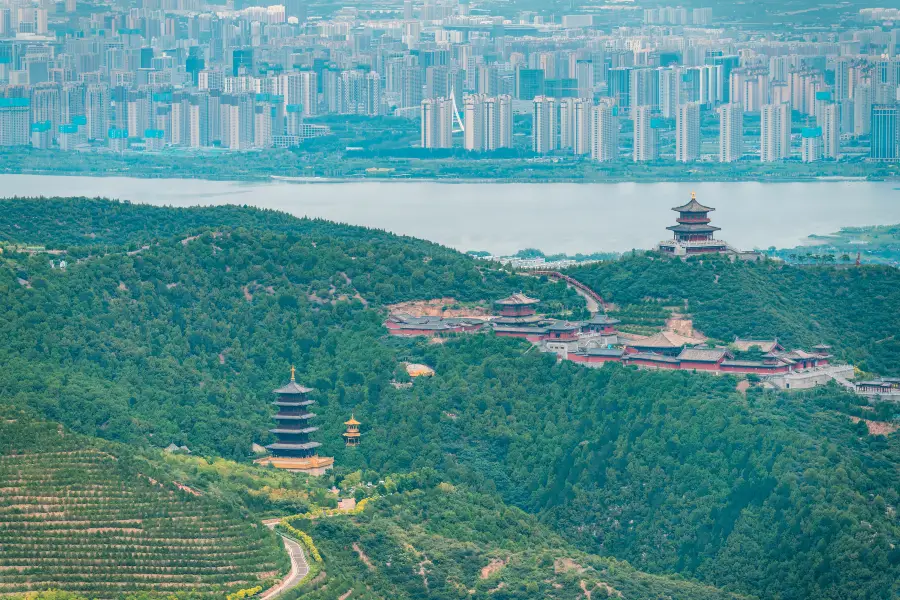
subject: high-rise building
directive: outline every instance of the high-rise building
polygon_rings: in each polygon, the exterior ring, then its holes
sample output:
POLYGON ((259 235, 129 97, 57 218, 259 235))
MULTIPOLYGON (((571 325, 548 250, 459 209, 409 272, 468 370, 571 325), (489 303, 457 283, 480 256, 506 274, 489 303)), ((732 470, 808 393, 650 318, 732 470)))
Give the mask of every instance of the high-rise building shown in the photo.
MULTIPOLYGON (((662 68, 658 69, 658 91, 659 95, 658 104, 661 116, 668 119, 675 118, 678 105, 680 104, 682 84, 682 69, 675 67, 671 68, 662 68)), ((692 98, 691 101, 696 100, 692 98)))
POLYGON ((541 69, 531 69, 519 68, 516 70, 515 87, 515 94, 517 99, 522 100, 532 100, 544 94, 544 90, 545 72, 541 69))
POLYGON ((652 117, 652 107, 645 105, 636 107, 633 111, 632 117, 634 125, 633 160, 636 162, 644 162, 657 160, 659 156, 659 130, 653 126, 652 117))
POLYGON ((853 100, 854 116, 853 120, 854 128, 853 134, 858 137, 869 134, 871 125, 873 101, 873 93, 870 85, 858 85, 854 90, 853 100))
POLYGON ((607 74, 608 92, 608 96, 613 99, 615 103, 619 108, 619 114, 624 115, 628 114, 631 108, 631 85, 632 81, 631 74, 632 68, 628 67, 619 67, 609 69, 607 74))
POLYGON ((744 151, 743 128, 743 109, 740 104, 734 103, 722 104, 719 109, 720 119, 720 139, 719 162, 733 162, 741 160, 744 151))
POLYGON ((19 146, 25 146, 30 144, 30 101, 26 98, 0 98, 0 147, 19 146))
POLYGON ((871 138, 870 159, 880 161, 900 161, 900 105, 896 104, 886 105, 877 104, 872 106, 871 123, 871 138))
POLYGON ((408 108, 421 105, 423 97, 422 69, 416 65, 407 65, 402 68, 401 75, 401 83, 400 104, 401 108, 408 108))
POLYGON ((591 139, 591 157, 593 161, 605 162, 618 159, 619 124, 615 106, 607 102, 602 102, 593 108, 592 114, 591 139))
POLYGON ((87 121, 87 128, 86 132, 88 140, 104 140, 108 134, 109 126, 109 120, 110 98, 108 87, 104 84, 92 84, 87 87, 85 94, 85 105, 87 121))
POLYGON ((760 158, 762 162, 772 162, 790 158, 791 122, 791 112, 790 105, 786 103, 780 104, 767 104, 762 106, 761 117, 761 149, 760 158))
POLYGON ((821 124, 823 143, 823 157, 838 160, 840 157, 840 105, 833 102, 824 105, 821 112, 821 124))
POLYGON ((700 159, 700 102, 690 102, 679 106, 677 110, 676 123, 676 162, 691 162, 700 159))
POLYGON ((486 120, 486 97, 482 95, 469 95, 464 98, 464 146, 466 150, 471 151, 480 152, 486 150, 487 143, 486 138, 487 123, 486 120))
POLYGON ((47 82, 33 87, 31 91, 31 108, 32 112, 31 119, 32 123, 39 123, 50 122, 50 134, 51 139, 56 138, 56 133, 61 122, 61 99, 60 88, 58 84, 47 82))
POLYGON ((499 149, 512 147, 513 119, 512 99, 511 95, 502 95, 495 98, 489 98, 485 100, 485 115, 486 129, 485 134, 487 150, 491 151, 499 149))
POLYGON ((803 129, 801 135, 801 160, 808 163, 822 160, 824 154, 823 150, 824 148, 822 127, 809 127, 803 129))
POLYGON ((442 98, 435 99, 426 99, 421 102, 421 147, 430 149, 445 148, 452 148, 453 105, 451 100, 442 98))
POLYGON ((658 110, 659 94, 659 73, 658 69, 644 68, 630 70, 630 109, 632 114, 637 106, 650 106, 652 111, 658 110))
POLYGON ((839 57, 835 59, 834 84, 835 100, 840 101, 850 98, 850 66, 851 62, 849 58, 845 57, 839 57))
POLYGON ((533 115, 532 150, 538 154, 546 154, 555 150, 558 146, 558 107, 555 99, 543 96, 539 96, 533 99, 533 115))

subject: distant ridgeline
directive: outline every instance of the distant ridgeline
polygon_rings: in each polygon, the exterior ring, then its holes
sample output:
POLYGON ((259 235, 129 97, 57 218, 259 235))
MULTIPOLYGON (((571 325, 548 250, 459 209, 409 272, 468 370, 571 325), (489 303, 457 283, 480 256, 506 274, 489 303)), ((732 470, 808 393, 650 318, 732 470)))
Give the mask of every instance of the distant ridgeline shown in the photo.
MULTIPOLYGON (((249 460, 252 443, 272 444, 272 395, 292 363, 314 401, 321 455, 335 458, 335 472, 365 470, 384 475, 434 467, 443 479, 528 511, 585 552, 625 559, 644 572, 678 574, 735 592, 770 598, 858 599, 895 597, 900 579, 900 537, 895 508, 900 505, 900 449, 896 435, 869 436, 861 419, 888 423, 895 415, 892 405, 865 411, 859 399, 832 387, 793 396, 752 388, 741 394, 731 376, 709 377, 682 372, 655 373, 617 366, 592 370, 534 351, 528 342, 485 335, 449 339, 442 344, 387 336, 385 305, 411 300, 446 299, 448 306, 489 308, 492 300, 519 293, 542 300, 539 313, 586 320, 585 301, 563 285, 513 274, 429 242, 253 209, 228 207, 183 210, 59 199, 0 201, 0 295, 0 392, 5 400, 89 434, 146 446, 185 445, 195 452, 249 460), (341 435, 351 414, 364 424, 360 446, 347 447, 341 435), (435 373, 409 383, 406 364, 428 365, 435 373), (13 248, 25 244, 67 250, 65 255, 13 248)), ((735 263, 719 258, 671 260, 653 254, 575 269, 572 273, 626 313, 655 325, 663 305, 678 304, 704 334, 720 340, 777 338, 787 347, 829 343, 837 356, 883 374, 898 373, 900 294, 896 271, 880 268, 793 267, 767 262, 735 263)), ((373 561, 379 589, 398 597, 423 597, 415 570, 392 571, 384 557, 405 542, 435 544, 432 531, 445 536, 464 529, 463 503, 455 501, 420 532, 415 516, 394 515, 411 537, 402 537, 390 523, 363 522, 359 546, 373 561)), ((541 586, 556 558, 531 554, 520 578, 484 580, 505 584, 507 597, 532 598, 541 586)), ((464 561, 474 549, 462 542, 438 558, 423 552, 446 581, 474 582, 472 569, 456 574, 451 563, 464 561)), ((341 525, 332 542, 322 542, 324 559, 352 566, 353 531, 341 525)), ((586 584, 604 582, 633 599, 614 577, 596 560, 586 584)), ((504 560, 507 548, 487 543, 477 557, 504 560)), ((703 598, 691 590, 662 586, 659 593, 672 598, 703 598)), ((325 520, 309 525, 318 541, 340 525, 325 520)), ((441 598, 458 597, 462 588, 444 585, 441 598)), ((318 590, 311 598, 339 597, 318 590)), ((569 576, 579 568, 560 563, 569 576)))

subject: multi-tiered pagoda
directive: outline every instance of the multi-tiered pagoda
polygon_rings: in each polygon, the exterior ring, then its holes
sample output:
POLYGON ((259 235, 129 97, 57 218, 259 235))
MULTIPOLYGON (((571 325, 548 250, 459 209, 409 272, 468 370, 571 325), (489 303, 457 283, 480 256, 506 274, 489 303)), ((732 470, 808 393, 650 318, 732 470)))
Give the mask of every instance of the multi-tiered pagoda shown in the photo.
POLYGON ((547 334, 547 321, 542 317, 536 314, 536 306, 540 301, 520 293, 516 293, 506 298, 495 301, 499 315, 491 322, 495 333, 502 336, 523 337, 547 334))
POLYGON ((667 240, 659 243, 658 251, 676 256, 688 256, 709 253, 725 253, 733 251, 726 242, 715 239, 714 234, 721 229, 711 225, 708 213, 716 209, 700 204, 696 199, 696 194, 692 192, 690 203, 671 209, 679 213, 677 224, 666 228, 674 233, 672 240, 667 240))
POLYGON ((310 425, 310 420, 316 416, 307 410, 314 402, 307 395, 314 390, 298 385, 295 380, 295 371, 292 366, 290 383, 274 391, 278 398, 273 404, 279 409, 275 416, 276 428, 269 430, 276 438, 276 442, 265 447, 270 451, 271 456, 257 460, 262 464, 269 464, 286 470, 305 472, 312 475, 321 475, 333 466, 334 458, 318 456, 317 450, 322 444, 310 440, 310 435, 319 429, 310 425))

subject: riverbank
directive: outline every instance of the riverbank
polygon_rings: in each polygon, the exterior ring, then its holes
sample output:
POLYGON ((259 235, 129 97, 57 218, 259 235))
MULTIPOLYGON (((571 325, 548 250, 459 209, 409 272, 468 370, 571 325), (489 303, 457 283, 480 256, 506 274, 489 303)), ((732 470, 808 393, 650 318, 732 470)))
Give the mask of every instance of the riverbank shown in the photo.
POLYGON ((159 206, 244 205, 383 230, 426 239, 463 251, 482 250, 494 255, 509 256, 524 248, 539 248, 549 255, 562 254, 624 253, 636 248, 652 248, 672 234, 665 229, 676 221, 671 208, 686 202, 694 191, 700 201, 715 208, 713 225, 722 229, 716 236, 741 249, 791 248, 804 242, 810 234, 829 234, 845 227, 900 224, 900 194, 895 183, 859 181, 776 182, 570 183, 511 183, 503 184, 419 182, 385 180, 296 184, 268 179, 262 182, 114 177, 72 177, 25 175, 0 175, 0 189, 5 197, 103 197, 159 206))
POLYGON ((636 163, 624 160, 610 163, 598 163, 570 156, 538 157, 474 158, 464 153, 435 154, 412 157, 378 156, 349 151, 322 155, 281 150, 239 152, 174 150, 156 153, 67 152, 19 148, 0 152, 0 174, 100 177, 127 177, 149 179, 200 179, 212 181, 263 182, 273 179, 299 183, 365 182, 370 181, 464 183, 576 183, 781 182, 848 181, 900 181, 900 165, 867 162, 763 163, 748 160, 736 163, 700 162, 685 165, 670 162, 636 163))

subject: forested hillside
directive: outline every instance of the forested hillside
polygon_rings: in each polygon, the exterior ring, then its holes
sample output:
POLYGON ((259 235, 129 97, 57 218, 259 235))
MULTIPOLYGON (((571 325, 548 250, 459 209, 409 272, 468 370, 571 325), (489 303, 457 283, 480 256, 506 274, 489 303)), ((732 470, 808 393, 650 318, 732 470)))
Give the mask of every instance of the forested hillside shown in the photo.
MULTIPOLYGON (((196 452, 247 460, 251 441, 265 442, 271 422, 271 392, 296 364, 299 381, 316 388, 318 437, 342 472, 362 469, 374 476, 434 467, 446 482, 525 510, 583 552, 614 557, 657 574, 679 573, 727 590, 766 598, 848 600, 897 597, 900 566, 898 436, 872 436, 846 416, 864 414, 856 398, 831 388, 799 395, 752 389, 740 394, 732 377, 639 371, 614 365, 593 371, 534 351, 530 344, 483 335, 436 343, 387 337, 383 328, 384 304, 405 300, 448 297, 481 304, 519 289, 544 300, 541 312, 581 316, 584 303, 561 284, 514 276, 430 243, 247 209, 163 209, 56 201, 46 205, 32 201, 0 203, 6 246, 0 262, 0 398, 86 433, 142 445, 185 444, 196 452), (406 361, 426 363, 437 376, 395 388, 406 361), (351 412, 364 424, 361 448, 346 449, 339 434, 351 412), (69 249, 67 270, 58 269, 59 256, 14 249, 25 242, 69 249), (63 203, 67 217, 41 240, 47 218, 36 213, 63 203), (100 222, 110 244, 87 247, 80 240, 100 222), (141 226, 142 211, 172 235, 156 235, 141 226), (118 210, 129 216, 121 221, 101 216, 118 210)), ((699 329, 714 337, 778 335, 787 345, 829 342, 851 359, 856 335, 867 367, 889 372, 900 305, 893 272, 735 264, 715 260, 685 264, 642 257, 580 270, 575 275, 638 317, 647 298, 655 303, 646 313, 657 319, 658 300, 687 303, 699 329)), ((365 521, 358 521, 382 556, 396 544, 430 544, 432 533, 402 538, 398 526, 365 521)), ((525 594, 518 584, 542 583, 547 565, 530 553, 503 593, 525 594)), ((413 594, 417 584, 389 571, 379 583, 385 595, 413 594)), ((336 540, 332 560, 346 561, 346 525, 312 524, 336 540)), ((473 583, 473 572, 446 568, 434 581, 473 583)), ((509 533, 497 528, 496 539, 475 554, 481 561, 501 550, 509 533)), ((896 413, 886 406, 870 414, 888 420, 896 413)), ((446 510, 463 514, 455 495, 446 510)), ((265 500, 258 510, 274 511, 278 504, 265 500)))
POLYGON ((460 598, 526 600, 537 598, 577 599, 619 597, 634 600, 739 600, 740 596, 688 581, 642 573, 623 562, 579 552, 529 514, 505 506, 492 498, 444 483, 379 499, 360 516, 330 518, 296 523, 312 535, 326 560, 330 577, 324 586, 309 585, 291 596, 313 600, 336 600, 352 590, 351 597, 368 600, 384 598, 454 600, 460 598))
POLYGON ((686 305, 696 327, 706 335, 729 342, 735 337, 765 339, 777 338, 787 347, 809 347, 822 342, 832 345, 840 357, 868 370, 887 375, 900 375, 900 269, 883 266, 842 267, 814 266, 789 266, 779 262, 732 262, 725 258, 709 257, 674 261, 650 254, 572 269, 569 274, 598 291, 607 301, 626 306, 650 302, 665 305, 686 305))
POLYGON ((0 557, 0 592, 9 593, 60 588, 102 598, 118 597, 137 592, 192 592, 198 597, 222 597, 225 592, 262 585, 267 587, 289 568, 276 537, 258 522, 250 521, 232 507, 178 488, 167 470, 132 454, 132 450, 69 433, 56 424, 31 421, 23 412, 2 408, 0 427, 0 557))

